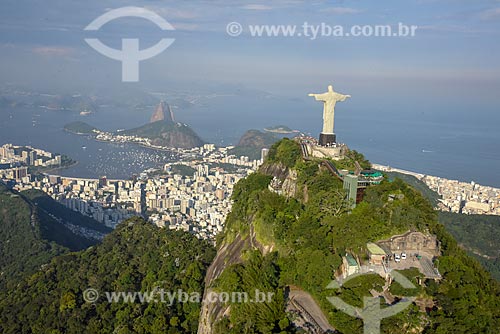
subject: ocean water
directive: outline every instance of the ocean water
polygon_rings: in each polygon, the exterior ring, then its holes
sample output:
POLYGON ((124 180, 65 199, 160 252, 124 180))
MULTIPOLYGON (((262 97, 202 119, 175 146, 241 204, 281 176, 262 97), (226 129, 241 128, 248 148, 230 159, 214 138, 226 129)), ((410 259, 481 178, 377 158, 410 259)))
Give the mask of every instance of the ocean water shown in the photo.
MULTIPOLYGON (((500 119, 495 112, 471 113, 454 109, 450 112, 439 110, 435 112, 382 112, 360 107, 350 110, 348 106, 342 105, 336 108, 335 125, 337 140, 362 153, 372 162, 430 175, 500 187, 500 133, 498 126, 500 119)), ((235 143, 244 131, 250 128, 261 129, 270 125, 283 124, 317 137, 322 128, 322 106, 306 100, 266 99, 245 99, 237 97, 216 101, 209 107, 187 111, 185 116, 193 127, 206 138, 219 143, 222 135, 226 143, 235 143)))
MULTIPOLYGON (((336 111, 335 128, 338 140, 363 153, 373 162, 422 173, 470 182, 500 187, 500 132, 497 127, 498 121, 486 116, 459 119, 442 113, 437 117, 433 114, 410 114, 373 113, 362 109, 350 110, 343 106, 336 111)), ((110 130, 135 127, 146 123, 154 109, 154 105, 140 110, 105 108, 90 116, 82 116, 71 112, 51 111, 39 108, 28 108, 0 109, 0 144, 9 143, 32 146, 68 155, 79 162, 76 166, 60 171, 61 175, 88 177, 107 176, 111 178, 126 178, 149 167, 160 166, 171 158, 168 153, 154 151, 134 145, 120 145, 97 142, 86 137, 63 132, 64 125, 72 121, 81 120, 100 128, 110 130)), ((322 109, 318 104, 305 100, 244 96, 225 96, 208 99, 199 105, 185 110, 174 110, 176 120, 190 124, 204 140, 221 145, 235 144, 245 131, 252 128, 259 129, 272 125, 283 124, 316 136, 322 128, 322 109)))
POLYGON ((75 113, 58 111, 52 111, 39 108, 16 108, 7 110, 0 110, 0 144, 11 143, 15 145, 28 145, 55 153, 65 154, 79 163, 69 168, 52 172, 66 176, 89 178, 96 178, 104 175, 112 179, 126 179, 148 168, 161 166, 172 159, 170 154, 145 148, 134 144, 115 144, 96 141, 86 136, 81 136, 68 133, 63 130, 65 124, 77 120, 81 120, 106 129, 120 129, 139 121, 142 122, 142 118, 135 113, 131 113, 126 117, 116 117, 117 110, 104 110, 99 114, 83 117, 75 113))

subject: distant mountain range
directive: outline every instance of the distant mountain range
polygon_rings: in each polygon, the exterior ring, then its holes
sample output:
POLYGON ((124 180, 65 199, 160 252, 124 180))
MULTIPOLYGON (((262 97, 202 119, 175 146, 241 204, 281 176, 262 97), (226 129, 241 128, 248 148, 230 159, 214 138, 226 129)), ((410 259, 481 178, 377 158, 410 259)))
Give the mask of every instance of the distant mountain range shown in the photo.
POLYGON ((240 139, 237 145, 239 147, 252 147, 260 149, 270 146, 278 140, 276 136, 272 134, 253 129, 246 131, 240 139))
POLYGON ((40 107, 56 111, 81 112, 92 112, 97 111, 102 107, 107 107, 112 106, 118 108, 146 108, 157 103, 157 99, 150 94, 135 88, 121 88, 117 90, 111 87, 105 87, 101 89, 86 90, 82 91, 60 90, 55 91, 48 89, 40 90, 26 87, 5 85, 0 87, 0 107, 32 107, 36 108, 40 107))

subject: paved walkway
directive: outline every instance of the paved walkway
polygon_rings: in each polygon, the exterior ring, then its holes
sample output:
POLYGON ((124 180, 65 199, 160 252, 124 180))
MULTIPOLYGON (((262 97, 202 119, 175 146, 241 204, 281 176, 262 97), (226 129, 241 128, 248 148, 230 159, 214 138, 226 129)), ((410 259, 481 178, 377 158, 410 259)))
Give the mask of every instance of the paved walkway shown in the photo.
POLYGON ((334 332, 334 328, 330 325, 326 317, 316 302, 311 295, 304 291, 296 288, 291 288, 288 298, 290 303, 289 305, 295 309, 305 321, 309 323, 314 328, 310 328, 310 332, 315 333, 324 333, 329 331, 334 332))
POLYGON ((407 260, 400 260, 400 262, 396 262, 392 260, 389 261, 388 268, 390 270, 402 270, 406 269, 415 268, 419 270, 426 278, 437 279, 442 278, 438 271, 434 266, 431 259, 433 257, 425 254, 421 255, 421 258, 419 259, 413 254, 408 256, 407 260))

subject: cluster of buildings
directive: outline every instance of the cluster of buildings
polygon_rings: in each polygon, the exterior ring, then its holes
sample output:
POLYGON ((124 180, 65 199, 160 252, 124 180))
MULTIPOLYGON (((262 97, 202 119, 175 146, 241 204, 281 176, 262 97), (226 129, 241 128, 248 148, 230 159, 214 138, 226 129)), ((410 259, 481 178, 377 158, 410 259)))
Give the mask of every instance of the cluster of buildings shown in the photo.
POLYGON ((230 148, 217 148, 211 143, 195 149, 179 150, 182 156, 191 158, 182 163, 178 162, 166 164, 162 169, 150 169, 129 180, 113 180, 103 177, 96 179, 73 178, 54 175, 45 175, 40 179, 27 174, 20 177, 6 173, 0 173, 5 182, 10 182, 16 190, 38 189, 44 192, 60 203, 73 210, 93 218, 109 227, 113 228, 122 221, 136 215, 144 216, 157 226, 188 231, 200 238, 213 239, 223 228, 226 216, 231 210, 231 195, 235 184, 242 178, 256 170, 262 161, 251 161, 246 157, 237 158, 228 154, 230 148), (181 175, 174 172, 180 163, 189 171, 193 171, 192 175, 181 175), (231 172, 224 168, 231 164, 231 172))
POLYGON ((94 129, 95 136, 96 140, 101 141, 107 142, 124 143, 137 143, 146 146, 154 148, 161 148, 151 144, 150 139, 137 136, 130 135, 126 135, 114 134, 110 132, 101 131, 101 130, 94 129))
POLYGON ((176 174, 160 178, 147 180, 144 189, 145 206, 147 211, 151 211, 149 218, 152 222, 161 227, 167 227, 189 231, 201 238, 210 239, 222 231, 226 216, 231 210, 231 196, 234 186, 245 174, 224 173, 218 170, 210 171, 207 164, 200 164, 192 177, 182 177, 176 174))
MULTIPOLYGON (((184 164, 192 165, 189 161, 201 157, 205 163, 212 165, 218 165, 222 166, 233 165, 231 166, 255 170, 261 165, 269 149, 262 149, 262 155, 260 160, 251 160, 246 156, 241 156, 237 157, 230 152, 235 146, 231 146, 216 148, 214 144, 205 144, 205 145, 191 149, 177 149, 183 161, 188 161, 184 164)), ((195 168, 197 165, 191 166, 195 168)))
POLYGON ((440 201, 440 207, 442 210, 467 214, 481 214, 500 215, 500 189, 487 186, 483 186, 472 182, 468 183, 455 180, 450 180, 433 176, 424 176, 421 180, 431 189, 437 192, 442 198, 440 201))
POLYGON ((0 177, 10 179, 22 179, 28 177, 28 166, 41 167, 56 167, 60 166, 62 162, 61 155, 57 155, 43 150, 34 148, 30 146, 17 146, 10 144, 6 144, 0 147, 0 177))
POLYGON ((434 260, 441 255, 441 244, 435 235, 424 233, 417 231, 409 231, 399 235, 394 235, 385 240, 380 240, 376 242, 371 242, 366 244, 366 257, 356 255, 349 253, 342 257, 342 264, 339 269, 337 277, 340 281, 344 280, 353 275, 373 272, 377 273, 386 279, 388 274, 394 270, 403 270, 411 268, 416 268, 423 274, 425 278, 436 279, 440 279, 441 275, 434 264, 434 260))
POLYGON ((61 155, 56 154, 28 146, 15 146, 11 144, 6 144, 0 147, 0 165, 9 165, 9 167, 24 165, 32 166, 49 167, 61 165, 61 155))
POLYGON ((479 214, 500 215, 500 189, 488 186, 479 185, 474 182, 463 182, 455 180, 451 180, 435 176, 431 176, 380 165, 372 165, 376 169, 389 172, 392 171, 410 175, 415 177, 425 183, 429 188, 437 193, 441 196, 440 202, 438 208, 443 211, 468 214, 479 214))

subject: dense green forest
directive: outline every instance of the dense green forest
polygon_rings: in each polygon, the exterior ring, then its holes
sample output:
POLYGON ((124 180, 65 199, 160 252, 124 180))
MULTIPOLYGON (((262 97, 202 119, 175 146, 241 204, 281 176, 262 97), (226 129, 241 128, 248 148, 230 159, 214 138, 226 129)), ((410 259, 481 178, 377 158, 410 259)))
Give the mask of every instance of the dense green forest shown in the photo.
MULTIPOLYGON (((392 333, 423 332, 428 333, 496 333, 500 327, 500 286, 477 261, 466 254, 438 220, 437 215, 429 201, 419 192, 400 179, 388 180, 367 189, 363 202, 351 210, 340 181, 332 176, 315 161, 301 161, 299 144, 290 140, 282 140, 271 148, 266 163, 284 166, 297 172, 297 191, 294 197, 286 198, 268 190, 267 186, 272 176, 256 173, 239 182, 233 193, 234 206, 227 218, 224 235, 219 238, 219 246, 227 245, 238 235, 244 238, 252 237, 252 231, 258 242, 271 248, 274 252, 258 256, 249 249, 244 262, 228 267, 214 284, 215 288, 233 289, 250 292, 255 285, 276 291, 277 297, 289 285, 298 286, 310 293, 321 306, 333 326, 343 333, 362 333, 362 322, 333 308, 326 298, 334 294, 349 296, 354 301, 370 295, 369 290, 380 285, 376 276, 359 278, 337 292, 325 289, 341 263, 341 256, 347 251, 366 259, 366 243, 379 240, 410 230, 428 231, 436 235, 442 244, 442 255, 437 263, 443 279, 438 283, 428 279, 416 292, 420 300, 429 300, 433 306, 422 312, 415 304, 397 315, 383 321, 382 330, 392 333)), ((242 304, 231 304, 230 316, 220 320, 215 326, 219 333, 235 332, 260 333, 290 332, 290 316, 286 314, 280 297, 265 306, 255 307, 242 304)), ((401 287, 391 286, 391 291, 402 294, 401 287)), ((410 279, 415 280, 415 274, 406 273, 410 279)))
POLYGON ((500 281, 500 217, 496 216, 480 215, 469 215, 444 212, 439 212, 439 220, 469 254, 475 257, 486 269, 490 271, 495 278, 500 281))
POLYGON ((177 301, 173 304, 158 302, 108 302, 105 292, 135 291, 150 292, 157 288, 173 292, 181 289, 188 293, 203 294, 203 281, 206 269, 215 254, 215 250, 208 242, 197 239, 189 233, 159 228, 139 218, 132 218, 122 224, 104 239, 102 243, 86 250, 57 257, 34 274, 20 281, 10 292, 0 293, 0 333, 145 333, 196 333, 200 307, 199 303, 177 301), (95 289, 102 294, 95 303, 84 302, 83 293, 88 288, 95 289))
POLYGON ((35 271, 42 265, 49 262, 54 256, 65 253, 68 249, 53 242, 51 242, 43 238, 39 218, 35 215, 32 216, 30 205, 18 195, 8 190, 5 186, 0 183, 0 291, 10 286, 8 282, 14 282, 25 274, 29 274, 35 271))
POLYGON ((184 176, 185 177, 192 177, 196 171, 195 170, 195 169, 187 165, 181 164, 175 164, 171 166, 171 169, 172 173, 184 176))
POLYGON ((437 205, 441 196, 436 192, 432 190, 422 181, 411 175, 401 173, 397 172, 384 172, 385 176, 386 175, 390 181, 391 180, 398 178, 402 180, 417 190, 425 197, 430 201, 433 206, 437 205))
POLYGON ((74 225, 105 234, 110 232, 111 230, 98 222, 66 208, 42 192, 34 190, 27 191, 20 193, 7 189, 4 185, 0 183, 0 273, 0 290, 24 275, 33 273, 41 266, 47 263, 55 256, 72 251, 81 250, 96 244, 97 240, 77 235, 60 221, 70 222, 74 225))

